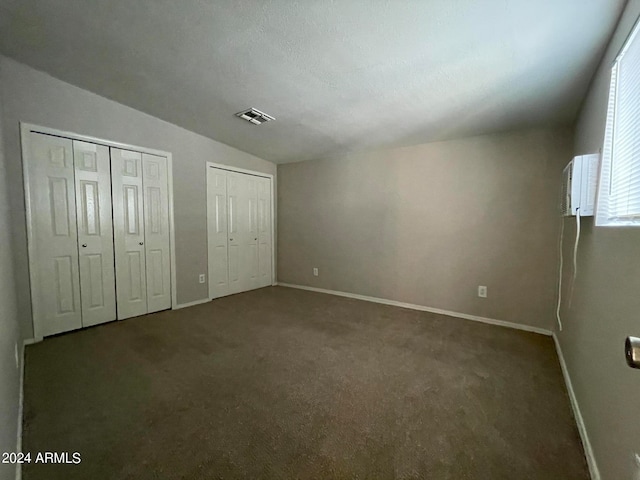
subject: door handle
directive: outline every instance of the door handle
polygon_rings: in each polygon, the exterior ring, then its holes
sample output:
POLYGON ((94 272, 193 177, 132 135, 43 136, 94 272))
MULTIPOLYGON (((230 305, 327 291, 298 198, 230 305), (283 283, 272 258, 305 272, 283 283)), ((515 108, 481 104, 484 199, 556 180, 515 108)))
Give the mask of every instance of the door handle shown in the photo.
POLYGON ((230 237, 229 241, 233 241, 235 239, 231 238, 230 237))
POLYGON ((85 248, 87 247, 87 244, 82 244, 82 247, 85 248))
POLYGON ((253 239, 257 241, 257 238, 255 238, 253 239))
POLYGON ((139 242, 139 244, 141 247, 144 243, 143 242, 139 242))
POLYGON ((640 338, 636 337, 627 337, 625 343, 625 354, 627 363, 629 367, 633 368, 640 369, 640 338))

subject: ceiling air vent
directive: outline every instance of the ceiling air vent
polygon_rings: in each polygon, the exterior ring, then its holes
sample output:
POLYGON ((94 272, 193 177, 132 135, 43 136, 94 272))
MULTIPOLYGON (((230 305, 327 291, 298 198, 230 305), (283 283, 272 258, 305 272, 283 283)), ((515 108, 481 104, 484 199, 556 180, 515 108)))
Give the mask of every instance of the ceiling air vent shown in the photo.
POLYGON ((269 115, 258 110, 254 108, 249 109, 238 113, 235 115, 250 122, 257 125, 273 120, 275 120, 275 117, 269 115))

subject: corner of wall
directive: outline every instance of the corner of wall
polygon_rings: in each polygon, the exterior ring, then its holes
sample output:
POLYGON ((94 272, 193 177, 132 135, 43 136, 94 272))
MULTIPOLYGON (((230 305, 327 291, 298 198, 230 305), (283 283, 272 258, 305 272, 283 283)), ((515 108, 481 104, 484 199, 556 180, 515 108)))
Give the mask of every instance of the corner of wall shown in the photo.
MULTIPOLYGON (((20 405, 23 364, 23 347, 18 323, 17 296, 14 273, 14 258, 11 239, 11 209, 9 205, 9 182, 7 176, 4 135, 3 128, 3 103, 4 95, 2 91, 3 71, 0 63, 0 243, 3 247, 0 251, 0 383, 3 387, 0 391, 0 403, 3 407, 0 423, 4 427, 0 431, 0 452, 13 452, 20 448, 21 432, 21 409, 20 405)), ((19 479, 20 471, 10 464, 0 464, 0 476, 8 478, 15 474, 19 479)))

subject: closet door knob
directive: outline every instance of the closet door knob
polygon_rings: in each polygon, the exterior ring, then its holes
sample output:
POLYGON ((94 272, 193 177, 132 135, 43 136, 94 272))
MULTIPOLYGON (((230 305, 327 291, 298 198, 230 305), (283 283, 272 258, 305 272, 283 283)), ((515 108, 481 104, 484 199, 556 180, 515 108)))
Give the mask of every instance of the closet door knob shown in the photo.
POLYGON ((230 238, 230 241, 233 241, 233 238, 230 238))
POLYGON ((139 242, 139 245, 142 246, 143 244, 143 242, 139 242))
POLYGON ((85 248, 87 247, 87 244, 82 244, 82 247, 85 248))

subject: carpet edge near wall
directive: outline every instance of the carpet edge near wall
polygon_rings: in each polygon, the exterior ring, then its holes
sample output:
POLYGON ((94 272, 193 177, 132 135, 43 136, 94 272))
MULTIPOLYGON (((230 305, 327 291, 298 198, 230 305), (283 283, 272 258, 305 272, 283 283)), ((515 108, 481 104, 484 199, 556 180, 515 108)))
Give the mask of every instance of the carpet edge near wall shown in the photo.
POLYGON ((315 287, 296 284, 291 284, 283 282, 277 282, 277 286, 304 290, 350 298, 387 305, 454 317, 499 326, 540 334, 546 336, 552 336, 553 332, 550 330, 518 323, 458 312, 451 311, 432 307, 376 297, 315 287))

